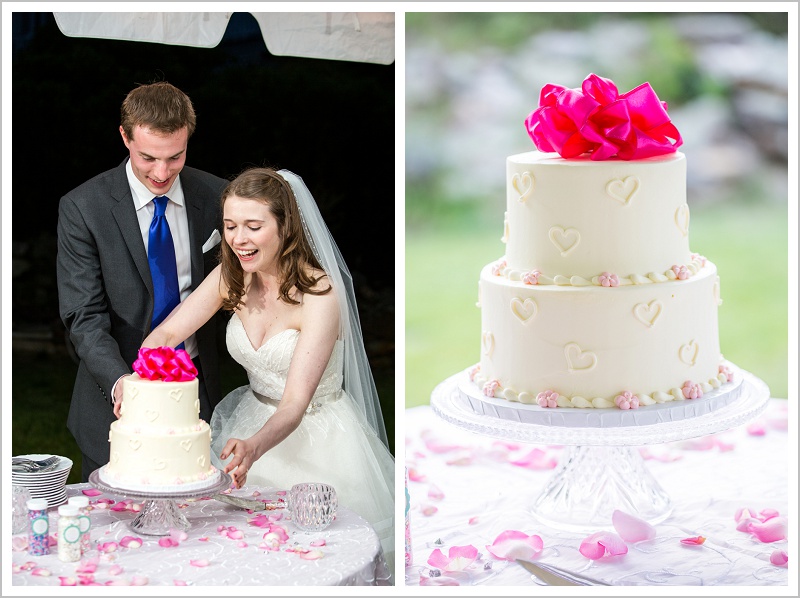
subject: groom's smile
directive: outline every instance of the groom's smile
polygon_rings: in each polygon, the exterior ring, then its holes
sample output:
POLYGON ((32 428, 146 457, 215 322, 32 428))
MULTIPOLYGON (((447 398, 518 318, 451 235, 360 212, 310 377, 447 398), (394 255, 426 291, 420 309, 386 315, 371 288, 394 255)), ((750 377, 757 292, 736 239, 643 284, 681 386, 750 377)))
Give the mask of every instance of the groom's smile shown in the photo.
POLYGON ((137 179, 145 185, 147 189, 155 195, 163 195, 169 191, 183 167, 185 163, 188 140, 188 132, 185 127, 172 133, 165 133, 153 130, 138 124, 134 129, 133 136, 128 138, 121 126, 120 130, 124 143, 129 150, 132 170, 137 179))

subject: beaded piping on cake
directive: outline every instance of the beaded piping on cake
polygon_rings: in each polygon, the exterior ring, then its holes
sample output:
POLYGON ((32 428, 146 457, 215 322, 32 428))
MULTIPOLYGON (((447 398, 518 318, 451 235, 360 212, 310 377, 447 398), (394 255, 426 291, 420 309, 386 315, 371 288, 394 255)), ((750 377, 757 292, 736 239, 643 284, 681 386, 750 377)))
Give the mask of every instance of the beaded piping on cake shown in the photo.
POLYGON ((706 258, 698 254, 691 254, 691 263, 684 265, 675 265, 661 274, 653 272, 646 275, 633 274, 628 276, 622 276, 608 272, 602 272, 589 279, 579 276, 570 276, 560 275, 548 276, 536 269, 524 270, 509 267, 505 257, 492 264, 492 275, 503 277, 512 282, 520 282, 531 285, 548 285, 582 287, 589 286, 603 286, 612 287, 638 285, 667 282, 689 279, 703 269, 707 262, 706 258))
POLYGON ((511 388, 503 387, 499 380, 485 376, 481 371, 480 365, 476 365, 469 370, 469 378, 481 391, 485 396, 504 399, 513 402, 551 408, 559 407, 566 408, 584 408, 607 409, 612 408, 627 409, 679 401, 699 399, 706 393, 718 388, 724 384, 733 381, 733 372, 724 365, 720 365, 716 376, 702 382, 687 380, 679 387, 674 387, 666 391, 658 391, 650 394, 638 393, 622 390, 613 397, 596 397, 566 396, 559 393, 554 389, 546 389, 537 393, 516 390, 511 388), (637 406, 633 408, 633 397, 637 406))

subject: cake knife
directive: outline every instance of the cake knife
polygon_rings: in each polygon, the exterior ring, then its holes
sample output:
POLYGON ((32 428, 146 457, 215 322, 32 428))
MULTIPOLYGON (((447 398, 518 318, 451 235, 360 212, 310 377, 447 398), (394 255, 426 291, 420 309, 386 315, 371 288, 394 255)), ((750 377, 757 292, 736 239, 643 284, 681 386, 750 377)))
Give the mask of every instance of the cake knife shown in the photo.
POLYGON ((543 582, 551 586, 574 586, 597 585, 612 585, 607 583, 575 573, 568 572, 554 566, 517 559, 518 563, 543 582))
POLYGON ((212 498, 224 503, 232 505, 239 508, 255 511, 266 510, 273 510, 283 508, 285 505, 283 500, 277 500, 267 501, 247 499, 219 493, 212 496, 212 498))

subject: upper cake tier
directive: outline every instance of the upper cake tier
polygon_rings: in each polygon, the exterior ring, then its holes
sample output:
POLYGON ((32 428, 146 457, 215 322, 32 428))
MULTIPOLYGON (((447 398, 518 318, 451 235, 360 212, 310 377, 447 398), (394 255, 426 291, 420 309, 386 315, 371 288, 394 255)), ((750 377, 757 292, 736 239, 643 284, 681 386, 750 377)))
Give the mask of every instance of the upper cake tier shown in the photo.
POLYGON ((686 159, 680 152, 636 160, 615 159, 596 161, 583 157, 564 159, 557 154, 534 151, 507 157, 507 206, 503 239, 506 243, 505 264, 501 263, 498 273, 512 280, 521 280, 527 273, 537 272, 538 284, 579 285, 601 285, 612 275, 623 285, 675 280, 695 273, 701 266, 699 258, 691 254, 689 248, 689 208, 686 202, 686 159))

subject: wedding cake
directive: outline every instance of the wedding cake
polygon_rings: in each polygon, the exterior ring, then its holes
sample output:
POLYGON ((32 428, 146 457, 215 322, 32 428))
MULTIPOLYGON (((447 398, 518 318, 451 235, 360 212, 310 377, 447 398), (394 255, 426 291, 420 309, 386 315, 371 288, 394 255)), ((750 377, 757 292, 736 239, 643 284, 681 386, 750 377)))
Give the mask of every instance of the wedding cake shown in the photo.
POLYGON ((122 379, 123 395, 120 418, 111 424, 109 433, 110 453, 109 463, 101 469, 101 478, 113 486, 131 490, 152 491, 188 490, 207 486, 220 476, 210 461, 210 426, 199 418, 199 405, 197 371, 186 352, 168 347, 151 348, 142 348, 133 367, 136 373, 122 379))
POLYGON ((481 332, 480 363, 469 370, 469 380, 463 387, 467 395, 533 406, 534 410, 553 412, 567 408, 630 410, 642 407, 694 402, 734 380, 734 367, 720 355, 717 311, 720 304, 720 282, 715 265, 689 248, 690 213, 686 198, 686 157, 676 149, 683 143, 663 104, 647 83, 621 95, 612 81, 591 74, 577 90, 549 84, 542 89, 539 107, 526 119, 526 127, 538 150, 509 156, 506 161, 506 208, 503 235, 506 255, 482 268, 479 281, 481 332))

